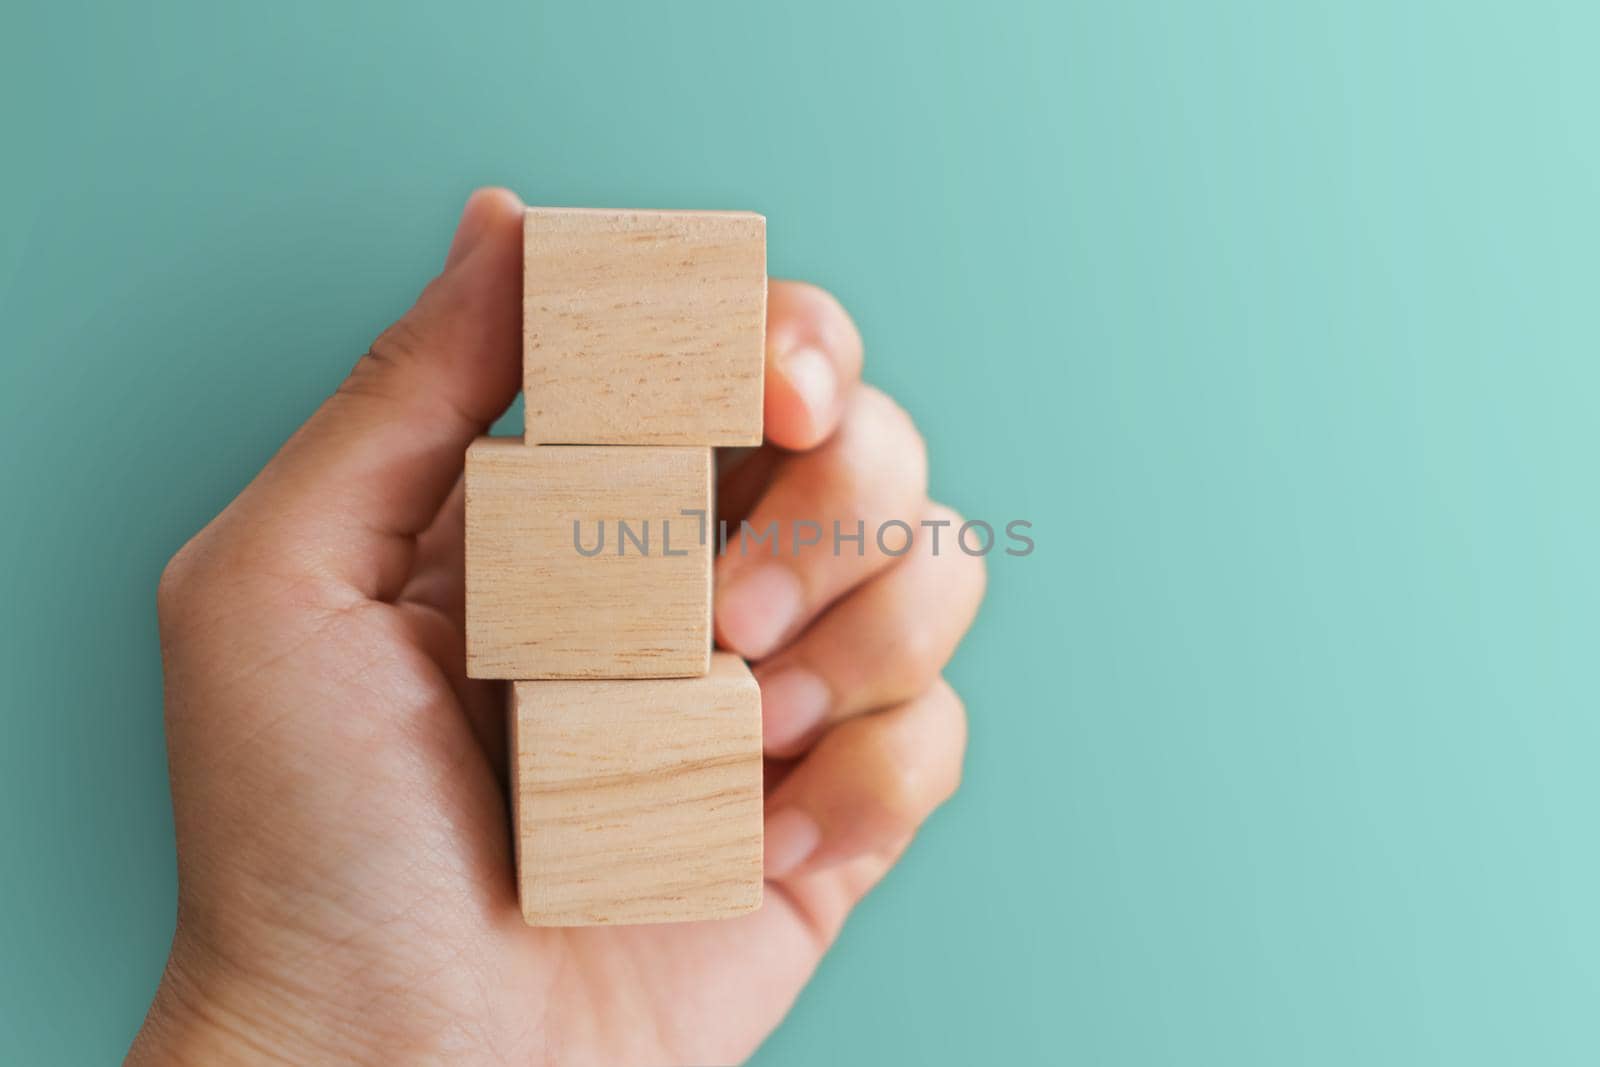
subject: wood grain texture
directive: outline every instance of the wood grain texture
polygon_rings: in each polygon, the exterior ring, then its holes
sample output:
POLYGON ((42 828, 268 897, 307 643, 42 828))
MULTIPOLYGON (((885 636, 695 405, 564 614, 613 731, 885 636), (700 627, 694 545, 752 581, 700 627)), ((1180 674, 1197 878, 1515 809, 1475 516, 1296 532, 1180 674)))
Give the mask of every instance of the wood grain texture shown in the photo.
POLYGON ((704 538, 700 519, 682 514, 686 508, 712 512, 712 460, 709 448, 652 448, 526 445, 512 438, 479 438, 466 456, 466 668, 469 677, 506 679, 685 677, 707 672, 711 639, 711 537, 704 538), (574 522, 584 549, 594 549, 603 529, 603 548, 590 558, 574 546, 574 522), (619 519, 626 521, 636 540, 622 540, 619 519))
POLYGON ((683 921, 733 917, 759 907, 762 894, 763 773, 759 687, 746 665, 735 655, 717 652, 705 678, 586 682, 519 681, 512 686, 513 799, 519 894, 525 920, 532 925, 556 926, 683 921))
POLYGON ((761 442, 766 308, 765 218, 751 213, 529 208, 524 219, 524 357, 525 431, 528 443, 753 446, 761 442))

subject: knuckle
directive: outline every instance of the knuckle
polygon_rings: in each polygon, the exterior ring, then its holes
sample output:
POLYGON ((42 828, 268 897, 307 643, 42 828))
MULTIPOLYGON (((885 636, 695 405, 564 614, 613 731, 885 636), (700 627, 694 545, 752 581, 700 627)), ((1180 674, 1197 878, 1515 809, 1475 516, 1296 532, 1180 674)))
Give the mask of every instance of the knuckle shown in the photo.
POLYGON ((860 411, 876 425, 887 440, 897 445, 913 448, 919 452, 924 450, 923 438, 912 416, 903 406, 883 391, 871 385, 864 385, 857 390, 856 403, 860 411))
POLYGON ((190 631, 199 626, 211 625, 219 614, 227 612, 243 595, 254 595, 266 588, 281 588, 283 569, 269 539, 239 534, 239 523, 231 520, 227 510, 184 543, 164 566, 155 590, 158 622, 170 631, 190 631))
POLYGON ((184 583, 184 571, 185 565, 182 561, 182 549, 165 564, 158 581, 156 591, 158 617, 166 618, 178 609, 182 601, 182 587, 184 583))
POLYGON ((402 367, 415 359, 418 348, 415 331, 403 317, 378 335, 357 365, 358 370, 364 367, 379 370, 402 367))
MULTIPOLYGON (((940 524, 939 560, 954 568, 953 579, 965 596, 960 602, 975 605, 981 601, 987 589, 988 577, 988 566, 985 555, 960 550, 956 543, 959 533, 967 520, 961 513, 946 505, 935 502, 928 507, 925 521, 940 524)), ((931 540, 924 538, 925 545, 931 540)))
POLYGON ((855 391, 848 416, 847 465, 875 490, 892 494, 901 505, 919 499, 926 494, 928 461, 925 442, 910 414, 887 394, 871 386, 863 386, 855 391))
POLYGON ((923 799, 926 790, 922 775, 917 769, 903 761, 892 760, 885 763, 877 785, 875 800, 878 821, 890 834, 912 830, 922 821, 926 805, 923 799))
POLYGON ((954 508, 937 501, 930 501, 925 517, 931 521, 938 521, 946 523, 953 527, 959 527, 965 520, 964 516, 954 508))
POLYGON ((383 363, 397 364, 409 362, 417 358, 424 347, 424 336, 416 321, 414 312, 402 316, 380 333, 369 349, 368 357, 383 363))
POLYGON ((945 643, 941 641, 935 628, 919 615, 908 620, 897 640, 900 690, 910 695, 921 692, 943 667, 946 656, 945 643))
POLYGON ((863 836, 876 840, 895 840, 912 833, 958 790, 961 782, 967 736, 965 708, 944 679, 937 678, 915 699, 857 720, 842 729, 850 732, 861 768, 859 779, 864 791, 854 794, 848 806, 858 814, 857 826, 863 836))
POLYGON ((940 792, 939 803, 944 803, 957 792, 963 779, 968 732, 967 714, 964 702, 944 678, 940 677, 929 696, 940 703, 949 722, 948 728, 952 738, 950 749, 951 755, 943 776, 940 792))
POLYGON ((203 538, 206 532, 202 530, 179 548, 164 566, 157 583, 156 596, 158 619, 164 623, 170 623, 180 615, 193 599, 197 572, 204 554, 203 538))
POLYGON ((347 400, 387 400, 391 398, 391 382, 395 370, 403 361, 393 347, 384 345, 381 337, 362 356, 339 386, 336 395, 347 400))
POLYGON ((947 785, 940 803, 948 802, 959 790, 964 777, 965 754, 964 749, 962 754, 956 759, 948 776, 947 785))
MULTIPOLYGON (((967 594, 962 600, 962 606, 974 612, 986 593, 988 581, 988 565, 984 556, 976 555, 963 551, 958 551, 953 557, 963 592, 967 594)), ((957 523, 952 529, 959 530, 961 524, 957 523)))
POLYGON ((945 677, 941 676, 935 682, 929 693, 929 699, 939 706, 947 720, 960 728, 963 744, 965 739, 966 704, 945 677))
POLYGON ((393 398, 397 380, 421 358, 425 340, 411 315, 406 315, 382 331, 356 363, 338 389, 338 393, 346 397, 388 400, 393 398))

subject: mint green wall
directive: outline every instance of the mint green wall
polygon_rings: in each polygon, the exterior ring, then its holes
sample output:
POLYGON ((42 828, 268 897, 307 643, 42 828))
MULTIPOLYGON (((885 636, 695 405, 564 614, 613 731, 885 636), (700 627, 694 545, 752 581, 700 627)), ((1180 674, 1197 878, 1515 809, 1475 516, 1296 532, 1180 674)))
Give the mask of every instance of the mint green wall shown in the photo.
POLYGON ((1062 4, 704 3, 700 4, 40 3, 10 9, 0 36, 0 693, 0 1063, 92 1063, 118 1056, 139 1021, 170 936, 174 881, 152 592, 163 559, 260 465, 436 266, 461 199, 476 182, 509 183, 535 203, 751 207, 769 215, 772 270, 830 285, 857 314, 869 343, 869 377, 902 397, 929 434, 936 491, 972 516, 1035 522, 1036 555, 994 561, 989 607, 950 674, 972 705, 966 787, 860 915, 759 1064, 1563 1065, 1600 1063, 1600 478, 1600 9, 1584 2, 1116 1, 1062 4))

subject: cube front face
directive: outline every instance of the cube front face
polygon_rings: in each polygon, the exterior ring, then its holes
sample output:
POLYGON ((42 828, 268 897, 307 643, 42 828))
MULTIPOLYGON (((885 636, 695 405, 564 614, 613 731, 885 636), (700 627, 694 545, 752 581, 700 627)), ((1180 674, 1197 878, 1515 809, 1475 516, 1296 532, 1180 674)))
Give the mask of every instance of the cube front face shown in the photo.
POLYGON ((704 674, 709 664, 711 637, 711 538, 705 534, 712 506, 712 458, 708 448, 532 447, 514 439, 484 438, 469 447, 466 462, 466 632, 468 676, 499 679, 598 678, 675 678, 704 674))
POLYGON ((732 654, 716 653, 705 678, 595 682, 517 682, 512 688, 512 744, 516 777, 513 800, 519 893, 524 916, 529 924, 552 926, 683 921, 732 917, 755 909, 761 902, 763 796, 759 689, 747 666, 732 654))
POLYGON ((524 379, 526 440, 538 444, 755 445, 761 442, 766 304, 765 218, 749 213, 529 208, 524 219, 524 379))

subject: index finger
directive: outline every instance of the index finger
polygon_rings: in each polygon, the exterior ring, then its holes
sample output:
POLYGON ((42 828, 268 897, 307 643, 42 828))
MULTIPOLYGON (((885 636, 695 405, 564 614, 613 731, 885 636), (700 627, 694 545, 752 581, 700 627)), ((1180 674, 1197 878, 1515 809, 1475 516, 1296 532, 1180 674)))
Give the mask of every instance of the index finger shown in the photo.
POLYGON ((803 282, 774 280, 769 283, 766 348, 765 421, 767 440, 785 449, 802 450, 813 448, 829 437, 837 427, 849 394, 860 378, 864 350, 859 332, 837 299, 821 288, 803 282))

